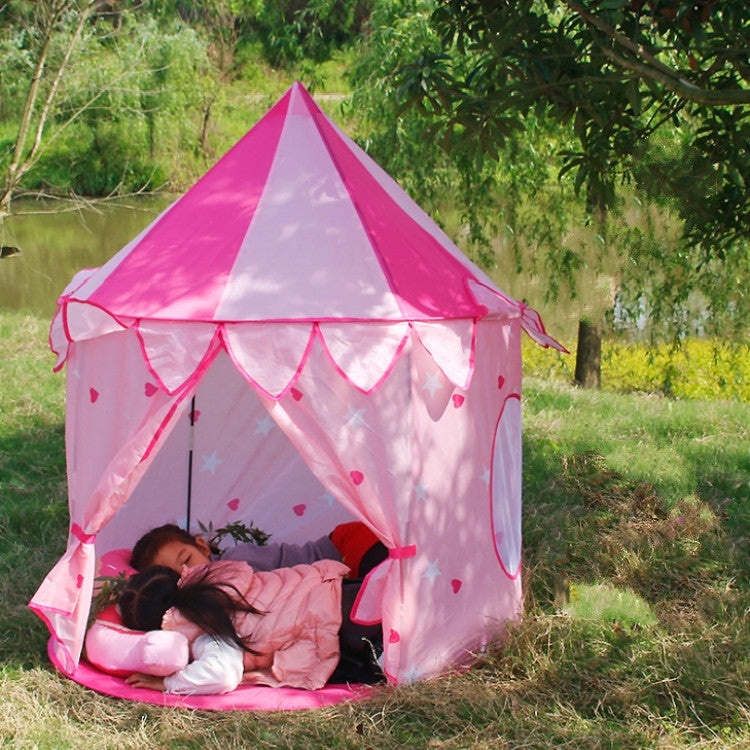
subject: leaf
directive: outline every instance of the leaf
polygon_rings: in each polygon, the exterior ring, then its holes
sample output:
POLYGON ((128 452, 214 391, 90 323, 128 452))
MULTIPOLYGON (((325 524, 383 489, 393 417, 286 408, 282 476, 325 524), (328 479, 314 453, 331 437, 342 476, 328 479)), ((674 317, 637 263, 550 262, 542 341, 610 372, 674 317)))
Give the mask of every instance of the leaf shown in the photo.
POLYGON ((641 96, 639 84, 637 79, 629 79, 625 85, 625 92, 634 115, 638 117, 641 113, 641 96))

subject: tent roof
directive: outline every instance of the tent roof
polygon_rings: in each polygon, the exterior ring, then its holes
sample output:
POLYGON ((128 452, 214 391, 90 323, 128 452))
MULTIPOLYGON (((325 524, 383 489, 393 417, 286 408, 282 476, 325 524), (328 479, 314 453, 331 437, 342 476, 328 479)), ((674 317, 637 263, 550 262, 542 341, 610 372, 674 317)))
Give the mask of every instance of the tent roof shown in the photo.
MULTIPOLYGON (((343 372, 349 376, 350 362, 341 362, 331 350, 331 340, 338 338, 343 352, 363 336, 357 324, 377 324, 380 330, 369 337, 390 340, 367 376, 351 378, 366 391, 384 377, 403 343, 407 327, 434 322, 448 328, 440 337, 451 351, 435 352, 444 344, 428 346, 448 378, 464 386, 470 377, 474 322, 486 315, 524 318, 524 327, 544 345, 550 343, 537 316, 500 292, 483 272, 472 264, 400 187, 322 112, 304 87, 296 82, 253 128, 186 193, 101 268, 79 274, 60 299, 60 314, 53 328, 53 347, 64 361, 67 342, 126 327, 139 327, 147 359, 154 368, 152 333, 164 335, 178 322, 194 323, 183 338, 189 359, 198 365, 220 325, 229 352, 252 381, 259 382, 242 363, 244 346, 256 337, 244 323, 305 324, 277 329, 292 340, 292 376, 301 364, 317 329, 343 372), (341 336, 344 323, 351 333, 341 336), (235 345, 227 341, 231 329, 235 345)), ((170 392, 181 386, 188 374, 183 365, 179 374, 156 374, 170 392)), ((277 396, 280 381, 262 389, 277 396)), ((285 389, 292 381, 284 374, 279 377, 285 389)))

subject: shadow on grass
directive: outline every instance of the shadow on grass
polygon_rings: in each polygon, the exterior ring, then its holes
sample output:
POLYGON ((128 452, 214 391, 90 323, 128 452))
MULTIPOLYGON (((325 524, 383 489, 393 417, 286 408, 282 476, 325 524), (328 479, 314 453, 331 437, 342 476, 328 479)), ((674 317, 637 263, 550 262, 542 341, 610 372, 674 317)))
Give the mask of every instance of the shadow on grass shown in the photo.
POLYGON ((46 644, 48 632, 42 621, 28 609, 28 602, 50 569, 64 552, 67 536, 68 519, 64 443, 64 428, 62 424, 49 425, 41 418, 29 423, 28 429, 0 437, 0 487, 2 494, 0 505, 0 537, 3 541, 0 556, 0 664, 11 667, 35 667, 46 664, 46 644))
POLYGON ((750 501, 741 497, 735 500, 726 497, 725 490, 737 486, 735 477, 708 475, 696 493, 668 507, 650 483, 629 480, 607 467, 605 460, 595 453, 564 454, 548 441, 527 436, 524 440, 524 550, 527 602, 548 610, 560 605, 560 597, 565 597, 570 582, 597 583, 603 582, 638 593, 653 608, 662 622, 710 627, 717 617, 740 616, 750 593, 750 560, 747 554, 747 526, 739 522, 749 511, 750 501))

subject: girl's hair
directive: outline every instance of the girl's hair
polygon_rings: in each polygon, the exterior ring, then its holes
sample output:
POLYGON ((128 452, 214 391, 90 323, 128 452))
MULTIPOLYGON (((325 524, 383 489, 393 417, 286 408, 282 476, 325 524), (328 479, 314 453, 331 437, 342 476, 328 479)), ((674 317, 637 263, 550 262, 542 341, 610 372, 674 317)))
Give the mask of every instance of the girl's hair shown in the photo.
POLYGON ((143 631, 160 629, 164 614, 172 607, 177 608, 184 617, 215 638, 236 644, 243 651, 258 655, 246 642, 249 638, 242 638, 236 632, 231 617, 233 612, 245 612, 262 615, 266 614, 251 605, 233 584, 212 580, 210 567, 197 577, 179 585, 180 575, 170 568, 159 566, 152 566, 130 577, 119 602, 123 623, 129 628, 143 631))
POLYGON ((175 541, 196 546, 196 537, 174 524, 165 524, 146 533, 138 540, 132 550, 130 564, 135 569, 140 571, 152 565, 153 561, 161 548, 166 544, 175 541))

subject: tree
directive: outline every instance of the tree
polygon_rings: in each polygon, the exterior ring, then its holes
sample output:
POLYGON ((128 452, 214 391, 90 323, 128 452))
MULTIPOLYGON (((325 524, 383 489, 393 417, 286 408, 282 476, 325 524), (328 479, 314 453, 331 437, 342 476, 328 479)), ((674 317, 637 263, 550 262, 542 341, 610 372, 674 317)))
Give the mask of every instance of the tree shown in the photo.
MULTIPOLYGON (((50 189, 57 193, 98 196, 157 187, 166 180, 158 164, 155 146, 184 148, 183 134, 190 125, 189 112, 199 108, 214 87, 205 47, 193 31, 168 20, 158 25, 139 0, 115 3, 98 0, 42 0, 32 3, 19 1, 0 16, 0 50, 6 53, 0 86, 4 107, 2 114, 3 132, 14 132, 12 139, 0 143, 0 217, 11 210, 13 199, 27 190, 37 193, 50 189)), ((194 133, 193 149, 199 143, 194 133)))
POLYGON ((656 0, 521 0, 448 0, 435 5, 430 21, 442 45, 421 50, 390 79, 403 105, 415 107, 430 121, 430 132, 448 149, 463 172, 496 157, 539 122, 561 134, 557 158, 559 177, 570 178, 591 222, 621 257, 618 297, 621 313, 642 314, 645 298, 651 314, 680 336, 687 329, 685 311, 692 294, 701 293, 709 311, 703 326, 736 333, 747 330, 749 303, 744 291, 750 278, 747 247, 750 239, 750 204, 746 199, 750 175, 750 155, 746 146, 750 137, 750 67, 747 13, 743 2, 656 0), (671 240, 658 241, 614 220, 628 190, 669 210, 679 218, 681 231, 671 240))
POLYGON ((0 187, 0 211, 9 209, 14 195, 22 178, 34 165, 39 157, 44 132, 63 77, 69 64, 73 52, 79 44, 87 22, 95 10, 96 2, 90 0, 80 3, 75 0, 54 0, 50 2, 39 2, 29 15, 33 15, 38 38, 36 42, 37 49, 30 81, 27 89, 15 140, 10 151, 10 157, 3 171, 2 187, 0 187), (64 35, 60 33, 60 27, 64 25, 67 15, 74 12, 76 16, 64 35), (62 42, 55 46, 56 41, 62 42))

